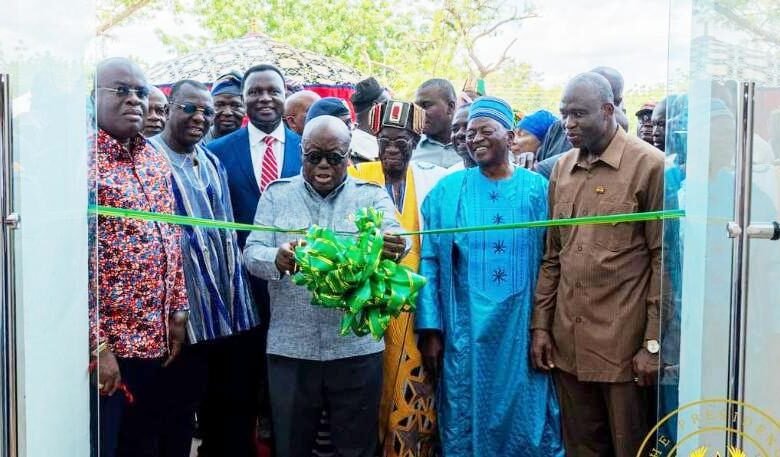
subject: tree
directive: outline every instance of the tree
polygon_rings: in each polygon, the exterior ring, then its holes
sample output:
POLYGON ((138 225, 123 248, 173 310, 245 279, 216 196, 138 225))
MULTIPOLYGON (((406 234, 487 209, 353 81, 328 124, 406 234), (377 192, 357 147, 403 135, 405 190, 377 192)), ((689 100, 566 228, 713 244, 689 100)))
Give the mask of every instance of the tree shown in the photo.
POLYGON ((410 47, 409 39, 415 32, 412 15, 393 7, 387 0, 271 0, 260 2, 253 0, 235 0, 231 3, 218 0, 195 0, 195 9, 205 28, 211 31, 216 41, 238 38, 251 33, 262 33, 287 44, 338 59, 364 72, 375 75, 384 80, 391 79, 402 70, 399 65, 406 66, 407 59, 397 59, 410 47))
POLYGON ((195 9, 205 27, 212 32, 216 41, 238 38, 252 32, 261 33, 294 46, 339 59, 365 73, 376 76, 394 90, 396 96, 408 99, 423 80, 433 77, 443 77, 456 81, 463 81, 470 75, 483 77, 500 69, 508 60, 508 53, 515 41, 509 40, 502 56, 489 64, 477 49, 484 39, 508 31, 533 14, 527 10, 520 12, 511 6, 516 3, 505 0, 442 0, 428 4, 408 4, 386 0, 268 0, 260 3, 255 0, 235 0, 229 3, 218 0, 195 0, 195 9))
POLYGON ((159 0, 101 0, 96 3, 96 16, 98 20, 98 25, 96 29, 96 35, 100 36, 105 34, 111 29, 125 22, 134 16, 138 16, 141 11, 145 8, 159 2, 159 0))
POLYGON ((756 39, 774 47, 780 46, 780 4, 775 0, 719 0, 700 4, 695 14, 709 17, 730 28, 749 33, 756 39))
POLYGON ((483 78, 500 69, 504 63, 509 60, 509 52, 516 42, 518 38, 508 38, 499 57, 491 63, 487 63, 479 51, 478 46, 485 38, 506 35, 504 32, 515 30, 523 20, 538 17, 531 4, 526 4, 522 12, 518 9, 516 1, 477 0, 445 0, 443 5, 444 21, 452 31, 458 43, 463 47, 467 57, 467 63, 473 76, 483 78))
MULTIPOLYGON (((443 77, 458 82, 472 76, 482 78, 498 71, 510 62, 510 52, 516 40, 508 37, 524 20, 536 16, 532 9, 518 10, 516 0, 440 0, 424 4, 409 4, 394 0, 238 0, 230 2, 219 0, 98 0, 97 13, 99 20, 98 35, 106 35, 113 27, 141 17, 153 7, 173 6, 174 11, 186 10, 197 15, 215 42, 243 37, 250 33, 260 33, 293 46, 338 59, 364 73, 375 76, 392 89, 397 97, 409 99, 418 85, 424 80, 433 77, 443 77), (489 37, 507 37, 500 56, 492 58, 482 49, 489 37)), ((179 53, 190 51, 187 39, 157 30, 158 34, 164 43, 179 53)))

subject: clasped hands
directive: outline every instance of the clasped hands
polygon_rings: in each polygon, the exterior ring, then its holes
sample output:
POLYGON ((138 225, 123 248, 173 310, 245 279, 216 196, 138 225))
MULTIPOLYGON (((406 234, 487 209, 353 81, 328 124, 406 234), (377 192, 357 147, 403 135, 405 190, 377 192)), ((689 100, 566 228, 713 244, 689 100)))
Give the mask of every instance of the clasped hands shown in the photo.
MULTIPOLYGON (((281 274, 289 275, 297 272, 298 267, 295 258, 294 249, 299 246, 305 246, 306 240, 295 240, 290 242, 282 244, 277 251, 275 262, 276 267, 281 274)), ((383 234, 383 244, 382 257, 398 263, 404 255, 406 246, 404 240, 401 236, 388 233, 383 234)))

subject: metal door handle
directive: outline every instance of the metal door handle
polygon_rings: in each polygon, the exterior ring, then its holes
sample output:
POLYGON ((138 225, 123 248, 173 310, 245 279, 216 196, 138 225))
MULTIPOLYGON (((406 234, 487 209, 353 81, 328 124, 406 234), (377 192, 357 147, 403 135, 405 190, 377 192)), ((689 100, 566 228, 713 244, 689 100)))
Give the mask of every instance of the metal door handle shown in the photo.
POLYGON ((729 238, 737 238, 742 234, 742 230, 738 223, 736 222, 732 221, 728 223, 726 228, 728 235, 729 238))
POLYGON ((746 228, 746 233, 749 238, 776 240, 780 239, 780 223, 774 221, 770 223, 751 224, 746 228))
POLYGON ((3 220, 4 225, 12 229, 18 229, 21 221, 20 215, 16 213, 11 213, 6 216, 3 220))

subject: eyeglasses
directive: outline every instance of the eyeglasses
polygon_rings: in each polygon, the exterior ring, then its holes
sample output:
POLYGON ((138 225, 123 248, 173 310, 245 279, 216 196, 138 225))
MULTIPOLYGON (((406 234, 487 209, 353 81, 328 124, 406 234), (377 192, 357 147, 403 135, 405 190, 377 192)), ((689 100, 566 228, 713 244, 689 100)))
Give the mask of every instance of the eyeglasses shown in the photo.
POLYGON ((393 146, 399 150, 404 151, 410 147, 411 141, 407 139, 398 139, 392 140, 385 138, 379 138, 378 142, 380 149, 385 149, 389 146, 393 146))
POLYGON ((343 153, 343 154, 331 152, 327 153, 320 151, 311 151, 311 152, 303 154, 304 158, 312 165, 317 165, 322 162, 323 157, 329 165, 333 166, 337 166, 343 163, 343 161, 348 157, 348 151, 343 153))
POLYGON ((140 87, 132 88, 128 86, 121 85, 116 88, 104 87, 98 87, 98 89, 107 90, 105 91, 113 92, 117 97, 124 98, 128 97, 131 93, 135 94, 138 98, 142 99, 146 99, 149 95, 149 89, 146 87, 140 87))
POLYGON ((195 114, 197 112, 202 112, 205 118, 212 118, 215 114, 215 110, 210 107, 201 107, 195 104, 191 103, 187 103, 181 104, 171 103, 172 106, 174 106, 182 111, 186 114, 191 115, 195 114))

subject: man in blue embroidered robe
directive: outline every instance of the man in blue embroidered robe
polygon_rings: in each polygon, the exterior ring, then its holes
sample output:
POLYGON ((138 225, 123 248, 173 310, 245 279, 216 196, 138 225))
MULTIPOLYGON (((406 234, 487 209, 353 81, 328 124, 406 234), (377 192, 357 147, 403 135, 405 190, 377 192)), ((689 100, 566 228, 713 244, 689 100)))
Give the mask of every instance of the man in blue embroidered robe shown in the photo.
MULTIPOLYGON (((178 367, 172 366, 172 382, 179 385, 181 414, 191 416, 197 406, 202 442, 200 456, 254 456, 254 440, 261 355, 245 332, 259 324, 256 308, 250 298, 235 230, 191 226, 185 225, 182 229, 182 255, 190 312, 187 334, 190 343, 178 367)), ((233 214, 225 169, 216 156, 203 146, 202 139, 212 124, 215 113, 212 97, 207 88, 197 81, 184 80, 174 84, 167 109, 168 121, 163 132, 149 140, 169 161, 172 171, 172 185, 177 214, 233 223, 233 214)))
MULTIPOLYGON (((544 229, 516 229, 423 236, 420 272, 430 280, 419 296, 416 320, 424 362, 434 376, 441 376, 437 394, 443 456, 563 456, 557 400, 550 375, 533 370, 529 358, 530 336, 529 328, 534 288, 543 250, 544 229)), ((434 188, 423 203, 422 213, 426 229, 497 225, 546 219, 546 180, 531 171, 510 165, 508 155, 512 138, 513 111, 505 101, 491 97, 482 97, 471 104, 466 145, 479 166, 448 175, 434 188)))

